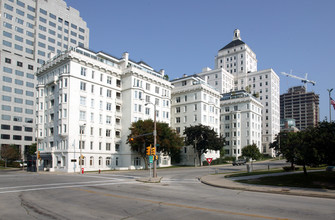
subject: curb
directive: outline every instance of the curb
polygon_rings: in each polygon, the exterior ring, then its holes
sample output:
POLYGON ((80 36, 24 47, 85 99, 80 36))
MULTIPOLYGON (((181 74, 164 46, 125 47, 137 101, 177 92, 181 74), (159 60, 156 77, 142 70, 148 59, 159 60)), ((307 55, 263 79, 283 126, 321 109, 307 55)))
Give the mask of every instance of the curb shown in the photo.
POLYGON ((257 186, 251 184, 237 183, 231 180, 226 180, 232 182, 235 186, 226 185, 222 184, 216 184, 210 181, 204 179, 208 176, 204 176, 204 177, 199 178, 199 181, 204 184, 215 187, 228 189, 235 190, 240 190, 254 192, 270 193, 275 194, 291 195, 296 196, 314 197, 321 198, 335 199, 335 190, 325 190, 325 192, 320 192, 314 191, 310 192, 307 190, 311 190, 313 189, 310 189, 306 190, 306 189, 290 187, 273 187, 261 185, 257 185, 257 186), (239 185, 241 186, 237 186, 235 185, 239 185))
POLYGON ((162 178, 164 177, 144 177, 142 178, 136 179, 136 181, 146 183, 160 183, 162 178))

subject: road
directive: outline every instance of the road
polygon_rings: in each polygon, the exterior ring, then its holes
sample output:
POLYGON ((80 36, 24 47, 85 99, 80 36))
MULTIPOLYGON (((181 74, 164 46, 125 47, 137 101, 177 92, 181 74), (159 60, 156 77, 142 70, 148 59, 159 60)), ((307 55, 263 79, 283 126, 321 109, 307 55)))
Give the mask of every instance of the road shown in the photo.
MULTIPOLYGON (((48 173, 42 174, 18 172, 0 172, 0 219, 78 219, 82 220, 87 219, 289 219, 335 219, 335 200, 331 199, 304 197, 263 193, 250 192, 217 188, 205 185, 199 182, 197 178, 215 171, 224 172, 245 169, 245 166, 235 167, 231 166, 223 166, 192 168, 158 169, 158 175, 163 177, 162 183, 143 183, 134 180, 140 177, 148 176, 148 171, 104 172, 100 174, 88 173, 83 175, 75 174, 58 174, 48 173)), ((268 162, 254 164, 254 169, 267 168, 268 162)), ((282 166, 283 162, 270 162, 270 167, 282 166)))

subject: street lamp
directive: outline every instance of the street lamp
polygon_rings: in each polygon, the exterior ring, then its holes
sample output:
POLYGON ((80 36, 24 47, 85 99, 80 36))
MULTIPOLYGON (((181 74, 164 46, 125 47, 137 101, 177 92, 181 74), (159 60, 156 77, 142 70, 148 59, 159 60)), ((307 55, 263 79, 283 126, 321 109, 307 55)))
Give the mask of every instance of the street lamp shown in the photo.
MULTIPOLYGON (((150 105, 148 104, 152 104, 154 107, 154 129, 153 133, 154 141, 154 149, 155 149, 154 151, 156 152, 156 138, 157 134, 156 127, 156 104, 154 104, 150 102, 148 103, 146 103, 145 106, 150 105)), ((156 162, 156 158, 154 155, 153 161, 154 165, 153 172, 153 176, 154 178, 157 177, 157 171, 156 162)))
POLYGON ((82 151, 83 146, 82 137, 83 131, 85 128, 86 124, 84 124, 80 126, 80 147, 79 145, 80 149, 80 156, 79 160, 80 170, 79 172, 83 171, 82 170, 82 164, 83 160, 82 156, 83 158, 82 151))
POLYGON ((331 92, 333 91, 333 87, 332 89, 327 89, 327 90, 329 94, 329 122, 331 122, 331 92))

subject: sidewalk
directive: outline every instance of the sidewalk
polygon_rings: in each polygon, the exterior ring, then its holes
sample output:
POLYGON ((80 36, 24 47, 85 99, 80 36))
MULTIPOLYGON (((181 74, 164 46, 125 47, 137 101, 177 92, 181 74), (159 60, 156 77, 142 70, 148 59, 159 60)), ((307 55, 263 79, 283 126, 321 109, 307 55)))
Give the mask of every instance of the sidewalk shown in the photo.
MULTIPOLYGON (((262 177, 266 175, 263 175, 238 177, 234 178, 225 178, 225 176, 230 174, 218 174, 216 175, 209 175, 201 177, 200 180, 202 183, 213 186, 218 187, 236 190, 251 191, 258 192, 271 193, 291 195, 302 196, 314 197, 327 198, 335 199, 335 190, 319 189, 302 188, 294 187, 283 187, 273 186, 257 185, 240 183, 233 180, 245 179, 249 179, 262 177)), ((277 174, 278 175, 287 175, 285 174, 277 174)), ((274 174, 269 174, 273 176, 276 174, 274 174)))

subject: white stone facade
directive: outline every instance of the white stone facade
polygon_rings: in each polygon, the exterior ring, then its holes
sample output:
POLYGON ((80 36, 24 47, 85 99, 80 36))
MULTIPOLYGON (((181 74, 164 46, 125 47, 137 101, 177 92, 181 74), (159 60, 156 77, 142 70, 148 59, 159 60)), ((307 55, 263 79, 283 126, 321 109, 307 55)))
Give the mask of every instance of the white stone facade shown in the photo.
MULTIPOLYGON (((216 133, 220 134, 220 102, 219 104, 220 97, 220 93, 209 85, 197 75, 189 76, 184 75, 184 77, 170 81, 174 87, 171 98, 171 127, 175 129, 177 133, 183 135, 185 127, 193 126, 201 124, 213 128, 216 133)), ((198 158, 192 146, 184 146, 181 152, 181 164, 190 165, 198 164, 198 158)), ((211 158, 215 159, 220 157, 220 151, 215 151, 209 150, 206 154, 202 155, 202 161, 206 161, 206 158, 211 158)))
POLYGON ((220 101, 221 111, 221 135, 225 137, 226 143, 224 155, 227 156, 231 156, 237 158, 242 155, 242 148, 248 145, 256 144, 261 152, 262 140, 261 128, 262 126, 262 110, 263 106, 257 99, 248 93, 242 90, 243 91, 238 91, 224 94, 220 101))
MULTIPOLYGON (((130 60, 126 52, 121 60, 101 52, 97 53, 81 48, 77 48, 59 55, 38 70, 38 128, 39 132, 38 140, 42 158, 47 158, 42 161, 41 167, 52 171, 79 172, 80 155, 84 155, 82 166, 85 170, 140 169, 146 165, 140 156, 130 150, 127 140, 131 123, 141 119, 153 118, 154 110, 154 105, 144 105, 150 102, 156 105, 157 115, 157 121, 170 123, 170 105, 171 83, 163 79, 163 71, 157 72, 142 62, 136 63, 130 60)), ((170 158, 164 155, 159 155, 159 166, 167 166, 171 165, 170 158)))
POLYGON ((275 152, 269 148, 269 144, 274 141, 275 136, 280 130, 280 108, 279 104, 280 82, 278 75, 271 69, 257 71, 257 62, 256 55, 241 39, 239 30, 237 28, 234 32, 233 41, 221 49, 215 59, 215 64, 216 70, 207 70, 203 71, 199 74, 203 79, 207 79, 211 85, 218 89, 223 94, 231 91, 246 90, 252 94, 259 95, 259 101, 264 107, 262 114, 263 119, 262 130, 262 144, 261 153, 268 154, 271 156, 275 156, 275 152), (227 84, 222 77, 222 83, 209 80, 215 78, 218 71, 224 73, 223 75, 229 74, 232 76, 225 78, 229 80, 227 84), (233 78, 233 85, 231 85, 231 78, 233 78))

